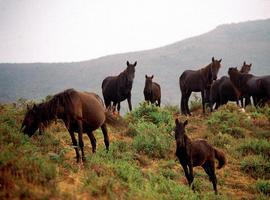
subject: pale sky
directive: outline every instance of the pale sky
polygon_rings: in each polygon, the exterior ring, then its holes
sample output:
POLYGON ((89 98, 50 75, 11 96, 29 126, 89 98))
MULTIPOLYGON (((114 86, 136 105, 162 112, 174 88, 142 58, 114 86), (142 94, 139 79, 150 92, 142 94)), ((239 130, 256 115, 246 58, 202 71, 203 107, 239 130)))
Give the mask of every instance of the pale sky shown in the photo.
POLYGON ((112 54, 149 49, 159 47, 210 31, 220 24, 241 22, 251 20, 270 18, 270 0, 0 0, 0 63, 5 62, 50 62, 81 61, 112 54))

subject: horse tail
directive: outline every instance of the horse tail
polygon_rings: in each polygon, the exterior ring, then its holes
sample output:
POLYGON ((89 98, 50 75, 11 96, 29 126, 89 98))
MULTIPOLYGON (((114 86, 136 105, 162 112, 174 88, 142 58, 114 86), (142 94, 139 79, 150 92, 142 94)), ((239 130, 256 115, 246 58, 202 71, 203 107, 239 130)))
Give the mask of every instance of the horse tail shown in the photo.
POLYGON ((117 128, 118 127, 124 127, 126 126, 126 122, 125 121, 122 117, 118 115, 114 115, 110 109, 106 109, 105 114, 105 123, 107 123, 113 127, 117 128))
POLYGON ((217 169, 221 169, 226 164, 226 160, 225 155, 224 153, 214 148, 215 156, 215 157, 218 161, 219 162, 217 168, 217 169))

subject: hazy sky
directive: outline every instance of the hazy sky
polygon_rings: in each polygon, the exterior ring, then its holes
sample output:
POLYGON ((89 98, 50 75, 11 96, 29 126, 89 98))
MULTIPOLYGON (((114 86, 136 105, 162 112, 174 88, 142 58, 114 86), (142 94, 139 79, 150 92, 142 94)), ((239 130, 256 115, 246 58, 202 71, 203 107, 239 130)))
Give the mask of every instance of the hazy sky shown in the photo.
POLYGON ((221 24, 251 20, 270 18, 270 0, 0 0, 0 62, 47 62, 70 61, 79 61, 117 53, 148 49, 162 46, 193 36, 206 32, 221 24))

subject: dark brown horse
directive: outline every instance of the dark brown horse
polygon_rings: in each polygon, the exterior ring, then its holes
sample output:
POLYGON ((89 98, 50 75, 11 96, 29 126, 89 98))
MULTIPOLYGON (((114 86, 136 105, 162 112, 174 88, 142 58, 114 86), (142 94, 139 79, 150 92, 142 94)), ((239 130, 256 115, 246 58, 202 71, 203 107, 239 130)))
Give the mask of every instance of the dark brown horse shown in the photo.
POLYGON ((212 182, 215 193, 217 194, 217 179, 215 173, 215 159, 217 159, 219 163, 217 167, 220 170, 226 163, 226 159, 224 153, 218 150, 211 145, 205 140, 200 139, 200 140, 191 141, 185 133, 185 127, 188 123, 187 119, 184 123, 183 123, 176 119, 175 122, 176 127, 175 128, 176 151, 176 155, 178 159, 184 170, 184 172, 190 186, 192 183, 194 178, 193 171, 193 167, 202 166, 205 171, 208 175, 211 182, 212 182))
MULTIPOLYGON (((239 100, 241 100, 241 104, 243 107, 243 98, 240 91, 236 88, 234 86, 230 80, 230 78, 226 76, 224 76, 219 79, 213 82, 213 84, 211 86, 210 91, 208 94, 210 95, 209 100, 209 105, 212 112, 213 106, 215 103, 215 109, 217 109, 220 105, 224 105, 225 104, 229 101, 235 101, 239 106, 239 100)), ((249 65, 244 62, 242 67, 241 68, 240 72, 243 73, 249 73, 252 64, 249 65)))
POLYGON ((77 91, 73 89, 69 89, 58 94, 54 95, 52 99, 48 101, 34 106, 30 109, 28 109, 22 124, 22 131, 26 134, 31 137, 37 130, 44 126, 48 126, 52 120, 60 119, 64 121, 66 127, 69 131, 76 154, 77 162, 81 161, 80 160, 80 155, 79 150, 77 146, 77 141, 75 137, 74 132, 78 132, 79 145, 82 155, 82 160, 85 160, 84 152, 83 148, 84 148, 83 138, 82 134, 86 132, 91 142, 92 146, 92 151, 95 152, 96 148, 96 140, 94 136, 93 131, 100 127, 101 127, 104 136, 104 140, 105 144, 107 150, 109 150, 109 139, 106 126, 106 122, 111 123, 115 122, 112 115, 106 110, 102 100, 98 95, 94 93, 82 92, 77 91))
POLYGON ((252 96, 254 103, 255 106, 257 106, 261 99, 266 100, 266 101, 270 99, 270 75, 264 76, 255 76, 251 74, 245 74, 241 73, 236 69, 238 68, 229 68, 228 73, 230 77, 230 79, 234 85, 244 96, 248 96, 248 97, 252 96))
POLYGON ((137 60, 134 64, 130 64, 128 60, 127 63, 127 68, 117 76, 110 76, 105 78, 102 83, 102 91, 104 100, 106 107, 106 108, 111 107, 111 103, 112 101, 115 108, 117 104, 117 109, 119 113, 120 110, 120 102, 125 100, 126 99, 127 99, 130 111, 132 110, 131 97, 131 92, 132 88, 133 80, 135 76, 135 67, 137 64, 137 60))
POLYGON ((181 110, 182 114, 189 115, 191 115, 188 105, 188 101, 190 96, 192 92, 201 92, 202 99, 203 113, 205 113, 205 90, 210 87, 213 81, 217 79, 217 75, 219 70, 221 66, 221 63, 220 65, 222 59, 218 60, 215 60, 213 56, 212 58, 212 62, 210 64, 203 68, 198 70, 187 70, 183 72, 179 79, 179 83, 182 95, 181 100, 181 110))
POLYGON ((148 77, 146 74, 145 76, 146 80, 145 81, 145 85, 143 93, 144 93, 145 101, 150 102, 153 104, 157 104, 155 105, 160 106, 161 100, 161 89, 159 84, 155 82, 152 81, 154 76, 153 74, 151 77, 148 77))

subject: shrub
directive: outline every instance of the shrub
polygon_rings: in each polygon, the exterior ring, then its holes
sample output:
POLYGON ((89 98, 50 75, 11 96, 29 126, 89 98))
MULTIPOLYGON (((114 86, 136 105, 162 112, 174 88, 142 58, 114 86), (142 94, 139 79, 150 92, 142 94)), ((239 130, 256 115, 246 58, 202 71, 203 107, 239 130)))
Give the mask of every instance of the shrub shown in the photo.
POLYGON ((139 133, 138 135, 134 137, 132 144, 135 149, 138 153, 143 153, 149 156, 159 158, 164 158, 167 153, 170 152, 171 137, 166 133, 160 131, 163 131, 159 129, 155 124, 144 122, 137 124, 137 130, 139 133))
POLYGON ((223 106, 219 109, 219 110, 213 113, 212 114, 207 121, 207 124, 209 128, 214 134, 218 131, 222 133, 226 133, 232 135, 233 137, 240 138, 244 137, 244 131, 243 127, 245 128, 249 128, 251 124, 251 122, 247 115, 239 110, 239 109, 236 105, 232 104, 228 104, 223 106))
POLYGON ((239 149, 242 154, 242 155, 246 155, 252 153, 250 154, 255 154, 259 155, 259 154, 263 156, 267 159, 270 159, 270 142, 266 141, 268 140, 263 139, 257 140, 259 139, 251 139, 253 140, 249 140, 239 146, 238 151, 239 149))
POLYGON ((174 124, 173 117, 173 113, 167 110, 156 106, 152 104, 148 104, 145 102, 142 103, 128 115, 128 118, 131 118, 133 124, 135 124, 142 121, 149 122, 150 122, 158 126, 159 127, 163 127, 169 132, 171 132, 173 130, 174 124))
POLYGON ((259 155, 249 155, 251 156, 247 156, 241 161, 240 165, 240 169, 246 173, 250 174, 252 177, 257 178, 264 178, 269 179, 270 177, 270 162, 269 160, 265 160, 263 156, 259 155))
POLYGON ((257 190, 257 191, 261 192, 266 195, 270 196, 270 181, 268 180, 263 180, 259 179, 259 181, 258 179, 255 186, 257 190))

